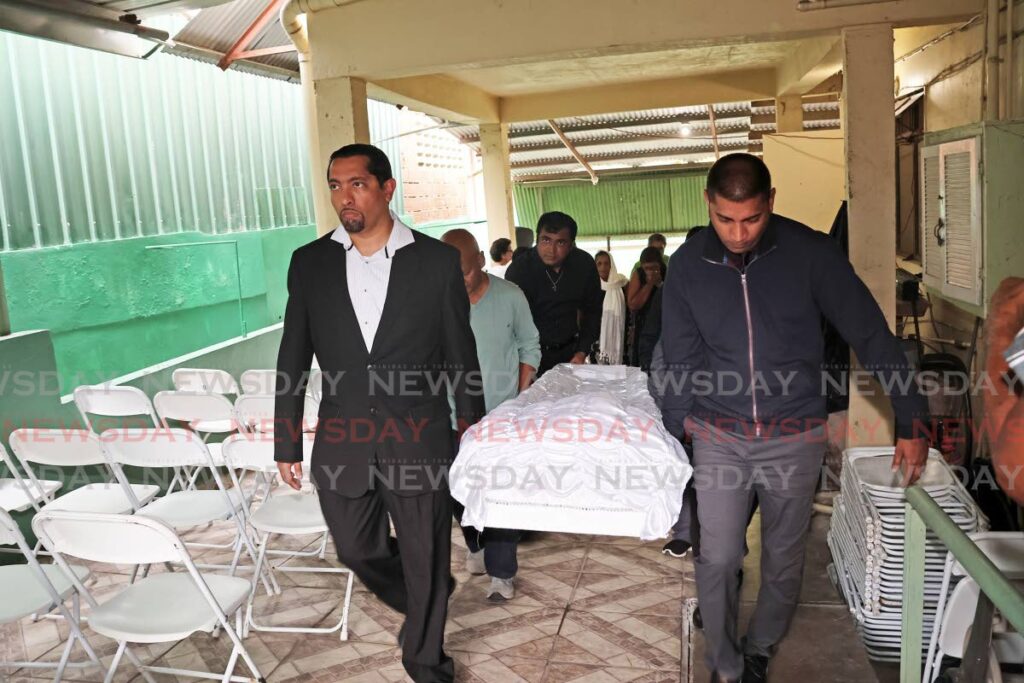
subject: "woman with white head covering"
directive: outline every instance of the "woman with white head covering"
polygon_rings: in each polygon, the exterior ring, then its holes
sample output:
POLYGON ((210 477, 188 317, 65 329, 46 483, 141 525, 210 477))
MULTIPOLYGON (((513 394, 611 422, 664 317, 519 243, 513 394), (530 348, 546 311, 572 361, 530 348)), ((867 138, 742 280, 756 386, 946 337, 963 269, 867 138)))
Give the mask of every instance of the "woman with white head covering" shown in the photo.
POLYGON ((628 278, 618 272, 611 254, 603 250, 596 253, 595 261, 600 278, 604 297, 599 345, 600 362, 618 365, 623 362, 626 316, 625 288, 628 283, 628 278))

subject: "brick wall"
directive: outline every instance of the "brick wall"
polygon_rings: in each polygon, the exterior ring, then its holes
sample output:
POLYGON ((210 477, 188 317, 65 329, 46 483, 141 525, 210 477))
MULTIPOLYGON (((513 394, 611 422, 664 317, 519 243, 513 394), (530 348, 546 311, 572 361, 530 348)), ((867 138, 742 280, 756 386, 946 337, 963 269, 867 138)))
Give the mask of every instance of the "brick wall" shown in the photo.
POLYGON ((423 130, 438 125, 436 121, 420 113, 403 110, 401 124, 403 133, 419 132, 403 135, 400 146, 403 177, 404 211, 416 225, 443 220, 463 219, 470 215, 473 170, 472 151, 457 141, 454 136, 442 129, 423 130))

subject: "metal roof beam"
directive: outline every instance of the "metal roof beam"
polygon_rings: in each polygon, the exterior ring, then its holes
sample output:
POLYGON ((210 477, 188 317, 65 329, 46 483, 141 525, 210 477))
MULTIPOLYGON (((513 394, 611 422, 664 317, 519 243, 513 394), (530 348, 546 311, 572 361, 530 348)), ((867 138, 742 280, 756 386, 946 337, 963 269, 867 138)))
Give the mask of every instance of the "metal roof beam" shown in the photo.
POLYGON ((546 122, 554 132, 561 142, 570 153, 579 163, 589 175, 592 183, 596 185, 598 182, 598 178, 593 169, 578 151, 570 140, 566 136, 555 121, 550 119, 546 122))
POLYGON ((261 12, 224 55, 217 65, 223 70, 227 70, 234 61, 240 58, 252 42, 280 12, 280 8, 288 0, 270 0, 261 12))

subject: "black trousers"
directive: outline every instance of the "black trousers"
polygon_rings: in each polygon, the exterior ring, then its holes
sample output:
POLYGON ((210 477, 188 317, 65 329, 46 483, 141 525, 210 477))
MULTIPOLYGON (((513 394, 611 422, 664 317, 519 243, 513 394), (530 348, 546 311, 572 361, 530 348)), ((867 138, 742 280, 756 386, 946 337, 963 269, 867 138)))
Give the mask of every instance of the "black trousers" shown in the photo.
POLYGON ((484 550, 484 561, 487 574, 493 578, 506 579, 513 578, 518 572, 517 552, 518 542, 522 532, 516 530, 488 528, 481 534, 476 528, 461 526, 461 521, 464 508, 460 502, 453 500, 454 514, 460 525, 468 549, 473 553, 484 550))
POLYGON ((437 490, 414 496, 400 496, 385 487, 378 487, 357 498, 349 498, 330 491, 319 490, 321 506, 341 562, 355 573, 365 586, 383 602, 406 617, 402 662, 409 676, 417 683, 451 683, 454 679, 454 664, 442 649, 449 594, 452 502, 448 486, 441 486, 437 490), (394 524, 397 538, 390 535, 389 515, 394 524))

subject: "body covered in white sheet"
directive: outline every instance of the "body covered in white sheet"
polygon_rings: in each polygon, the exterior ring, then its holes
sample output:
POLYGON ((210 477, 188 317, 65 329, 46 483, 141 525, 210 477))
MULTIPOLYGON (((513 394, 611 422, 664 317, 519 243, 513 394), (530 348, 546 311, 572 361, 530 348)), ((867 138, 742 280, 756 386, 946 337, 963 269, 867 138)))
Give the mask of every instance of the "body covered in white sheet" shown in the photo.
POLYGON ((660 412, 648 390, 646 375, 636 367, 562 364, 547 372, 538 382, 517 397, 500 405, 465 434, 450 473, 451 494, 466 507, 462 523, 482 530, 487 527, 639 537, 648 540, 665 537, 679 515, 683 491, 693 472, 681 443, 664 429, 660 412))

